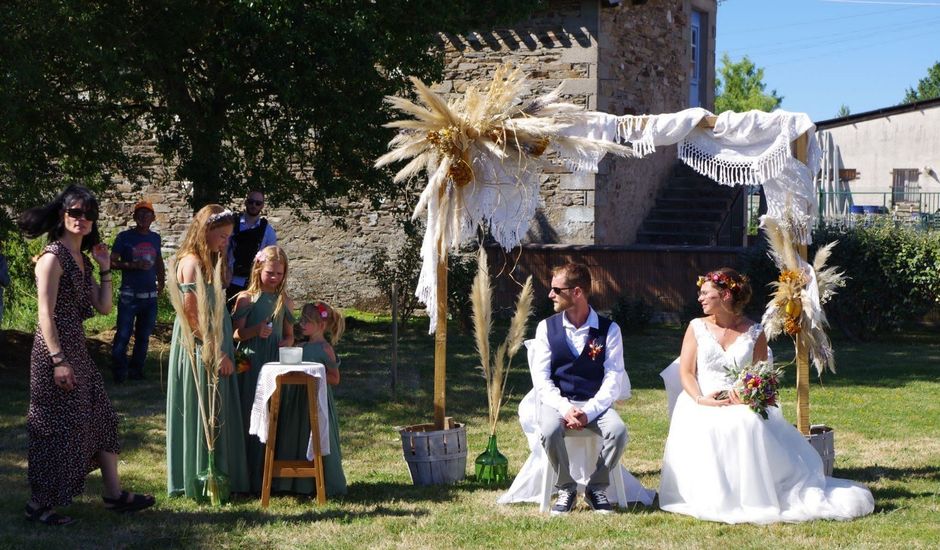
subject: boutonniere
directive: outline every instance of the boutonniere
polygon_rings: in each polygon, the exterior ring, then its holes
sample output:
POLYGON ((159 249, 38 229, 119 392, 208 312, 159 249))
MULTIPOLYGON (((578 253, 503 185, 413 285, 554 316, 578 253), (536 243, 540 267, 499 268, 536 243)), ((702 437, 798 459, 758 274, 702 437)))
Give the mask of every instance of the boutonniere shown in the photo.
POLYGON ((588 345, 588 354, 592 360, 596 360, 598 355, 603 351, 604 345, 600 344, 597 338, 593 338, 588 345))

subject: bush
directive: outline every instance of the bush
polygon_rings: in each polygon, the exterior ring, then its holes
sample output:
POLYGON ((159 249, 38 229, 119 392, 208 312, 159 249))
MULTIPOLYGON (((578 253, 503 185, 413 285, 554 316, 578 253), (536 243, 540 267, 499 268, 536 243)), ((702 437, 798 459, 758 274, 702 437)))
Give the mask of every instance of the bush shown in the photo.
MULTIPOLYGON (((34 332, 38 322, 37 312, 38 307, 33 258, 48 244, 45 236, 26 241, 19 233, 11 232, 6 235, 4 254, 7 256, 11 281, 11 286, 4 291, 5 306, 2 325, 3 329, 13 329, 25 332, 34 332)), ((116 322, 118 298, 122 277, 122 271, 115 268, 112 272, 112 286, 114 294, 112 311, 107 315, 96 314, 84 323, 87 332, 92 334, 113 328, 116 322)), ((170 304, 168 295, 165 291, 158 297, 158 323, 172 323, 175 318, 175 312, 170 304)), ((110 249, 113 244, 114 236, 102 235, 103 239, 110 249)), ((168 267, 169 257, 163 258, 168 267)), ((96 274, 97 265, 93 263, 96 274)))
POLYGON ((628 294, 622 294, 611 309, 611 317, 619 326, 624 333, 643 333, 648 326, 652 317, 653 309, 646 301, 641 298, 632 296, 628 294))
POLYGON ((15 329, 26 332, 34 332, 37 322, 37 292, 35 280, 33 257, 40 252, 46 243, 45 237, 27 241, 17 233, 7 233, 3 252, 7 258, 11 283, 9 287, 4 290, 4 312, 2 325, 4 329, 15 329))
POLYGON ((398 292, 398 300, 399 322, 405 326, 419 303, 415 293, 421 267, 421 260, 420 251, 423 237, 420 224, 410 220, 405 220, 401 225, 405 237, 394 259, 390 258, 388 253, 385 249, 381 249, 373 254, 369 260, 366 270, 368 275, 374 279, 377 286, 384 295, 391 307, 393 285, 397 282, 398 292))
MULTIPOLYGON (((811 259, 817 247, 838 239, 829 263, 845 271, 846 284, 826 307, 830 322, 850 337, 867 340, 887 331, 896 330, 905 324, 918 321, 930 310, 940 305, 940 233, 917 231, 907 227, 899 227, 888 221, 867 226, 844 227, 838 226, 823 226, 814 233, 814 243, 810 252, 811 259)), ((766 242, 746 255, 743 267, 752 280, 755 292, 755 302, 767 302, 768 292, 759 292, 769 282, 776 279, 778 272, 766 253, 766 242)))
POLYGON ((448 311, 451 318, 457 320, 460 331, 464 334, 472 334, 473 329, 472 316, 472 306, 470 300, 472 286, 477 268, 477 248, 475 244, 471 246, 462 248, 458 251, 451 251, 448 255, 448 311))

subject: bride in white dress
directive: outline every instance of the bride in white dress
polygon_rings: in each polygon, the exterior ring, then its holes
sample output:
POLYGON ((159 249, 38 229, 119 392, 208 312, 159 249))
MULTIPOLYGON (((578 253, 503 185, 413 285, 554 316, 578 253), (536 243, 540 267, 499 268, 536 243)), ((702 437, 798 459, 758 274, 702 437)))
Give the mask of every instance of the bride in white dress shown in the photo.
POLYGON ((679 364, 682 392, 677 399, 665 448, 659 493, 660 505, 663 510, 726 523, 751 523, 796 522, 817 519, 845 520, 871 513, 874 507, 873 497, 868 489, 851 481, 824 476, 821 458, 799 431, 786 421, 777 407, 769 407, 766 421, 739 401, 735 394, 723 399, 719 392, 730 389, 732 381, 727 375, 726 367, 740 367, 768 358, 767 342, 761 327, 740 314, 752 294, 749 283, 732 269, 722 268, 699 279, 700 291, 698 299, 706 316, 692 321, 684 337, 679 364))

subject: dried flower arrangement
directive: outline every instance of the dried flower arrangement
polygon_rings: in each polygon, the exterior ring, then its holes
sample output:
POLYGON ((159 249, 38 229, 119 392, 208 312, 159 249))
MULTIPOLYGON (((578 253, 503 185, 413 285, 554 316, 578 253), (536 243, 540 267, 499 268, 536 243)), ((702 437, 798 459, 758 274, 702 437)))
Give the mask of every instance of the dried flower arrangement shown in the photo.
POLYGON ((837 240, 817 249, 812 267, 801 258, 789 232, 783 224, 767 216, 761 220, 770 246, 770 255, 781 272, 777 281, 771 283, 773 292, 762 319, 762 323, 766 336, 770 341, 783 332, 795 339, 800 335, 812 355, 812 360, 820 377, 825 369, 835 372, 834 358, 830 340, 825 331, 829 324, 822 306, 831 299, 839 287, 845 286, 844 273, 834 266, 825 267, 837 240))
POLYGON ((477 350, 480 356, 480 366, 485 380, 487 393, 490 434, 495 435, 501 406, 504 401, 505 382, 510 368, 512 359, 524 342, 527 321, 531 314, 533 297, 532 277, 528 277, 520 292, 506 338, 497 348, 495 353, 491 355, 490 344, 490 336, 492 332, 492 293, 485 249, 480 247, 478 258, 478 269, 472 285, 471 298, 474 332, 477 350))

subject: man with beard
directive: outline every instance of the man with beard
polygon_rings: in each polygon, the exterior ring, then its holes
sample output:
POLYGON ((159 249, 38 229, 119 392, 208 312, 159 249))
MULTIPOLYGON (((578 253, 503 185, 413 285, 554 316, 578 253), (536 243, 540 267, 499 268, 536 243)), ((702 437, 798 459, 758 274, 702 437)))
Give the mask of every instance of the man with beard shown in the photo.
POLYGON ((552 515, 566 514, 573 509, 577 495, 577 484, 571 475, 564 439, 566 431, 587 429, 602 437, 602 443, 596 470, 591 476, 585 490, 585 498, 590 507, 598 513, 612 513, 612 508, 606 494, 611 469, 617 467, 628 438, 625 425, 613 405, 618 396, 629 396, 629 379, 624 371, 621 332, 616 323, 597 314, 588 302, 592 284, 591 273, 585 265, 570 263, 553 269, 549 296, 557 313, 539 323, 534 343, 531 368, 534 386, 540 399, 539 423, 543 447, 552 466, 558 473, 556 487, 559 496, 551 510, 552 515))
POLYGON ((247 195, 244 203, 245 209, 234 229, 229 245, 228 254, 228 261, 231 279, 226 292, 227 301, 231 309, 234 296, 247 288, 247 282, 256 253, 265 247, 278 244, 275 231, 266 218, 261 216, 261 212, 264 205, 264 193, 257 190, 251 190, 247 195))

